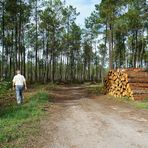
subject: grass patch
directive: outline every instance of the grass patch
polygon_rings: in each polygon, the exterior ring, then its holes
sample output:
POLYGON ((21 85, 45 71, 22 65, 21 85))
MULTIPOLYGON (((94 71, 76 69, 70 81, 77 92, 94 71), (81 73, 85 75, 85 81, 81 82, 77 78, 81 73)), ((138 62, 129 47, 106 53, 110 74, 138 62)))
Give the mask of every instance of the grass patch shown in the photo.
POLYGON ((138 108, 143 109, 148 109, 148 101, 147 103, 141 102, 137 102, 133 104, 138 108))
POLYGON ((58 87, 57 84, 53 83, 48 83, 50 84, 46 85, 45 90, 50 91, 48 90, 52 90, 58 87))
POLYGON ((140 100, 138 101, 134 101, 132 100, 128 97, 123 97, 119 98, 117 97, 109 96, 108 98, 118 102, 123 102, 131 105, 137 108, 142 109, 148 109, 148 99, 147 98, 141 101, 140 100))
POLYGON ((50 91, 58 87, 57 84, 53 83, 42 84, 36 83, 32 85, 31 84, 30 89, 35 90, 49 91, 50 91))
MULTIPOLYGON (((22 143, 28 136, 29 135, 35 132, 36 133, 38 128, 36 127, 37 122, 44 113, 43 109, 44 105, 48 103, 49 99, 49 97, 48 93, 44 92, 39 92, 29 98, 27 102, 22 105, 18 106, 16 105, 10 106, 3 108, 0 109, 0 147, 11 147, 11 143, 14 141, 17 141, 17 143, 22 143)), ((15 147, 17 147, 16 144, 15 147)))
POLYGON ((101 84, 93 84, 95 85, 90 85, 87 89, 89 93, 92 93, 97 95, 100 94, 104 94, 105 93, 105 89, 103 85, 101 84))
POLYGON ((148 98, 147 98, 142 101, 138 101, 134 102, 135 107, 142 109, 148 109, 148 98))

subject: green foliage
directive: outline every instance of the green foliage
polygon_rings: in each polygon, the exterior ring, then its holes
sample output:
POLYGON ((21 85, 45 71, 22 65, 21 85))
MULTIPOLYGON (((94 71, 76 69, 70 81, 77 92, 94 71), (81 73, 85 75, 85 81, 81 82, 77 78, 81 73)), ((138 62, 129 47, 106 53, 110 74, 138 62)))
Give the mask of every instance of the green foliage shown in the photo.
POLYGON ((49 97, 47 93, 45 92, 40 92, 34 95, 35 96, 30 97, 28 102, 22 105, 18 106, 9 106, 5 108, 1 108, 0 111, 0 119, 1 117, 0 124, 0 142, 3 146, 7 142, 11 142, 15 140, 19 140, 21 139, 23 140, 27 135, 28 137, 30 133, 38 131, 37 130, 36 126, 35 128, 37 122, 43 114, 44 113, 43 110, 44 105, 48 103, 49 97))
POLYGON ((148 98, 146 98, 142 101, 138 101, 134 102, 134 105, 138 108, 144 109, 148 109, 148 98))
POLYGON ((89 92, 95 94, 104 94, 105 92, 105 90, 104 85, 100 84, 95 85, 97 84, 93 85, 90 85, 88 89, 89 92))
POLYGON ((136 102, 135 105, 137 108, 144 109, 148 109, 148 102, 136 102))
POLYGON ((85 81, 96 80, 98 81, 104 77, 104 69, 109 65, 110 68, 130 67, 146 67, 148 56, 147 46, 148 38, 148 25, 147 21, 148 3, 144 0, 127 0, 123 1, 107 0, 103 0, 99 2, 95 6, 96 9, 85 19, 85 28, 81 28, 76 22, 76 19, 79 14, 73 6, 68 6, 65 1, 61 0, 18 0, 20 1, 12 0, 4 0, 0 4, 0 13, 1 17, 0 30, 0 40, 2 49, 0 55, 0 77, 12 78, 16 68, 20 68, 23 74, 26 74, 28 82, 56 82, 57 80, 62 81, 85 81))
POLYGON ((3 81, 1 82, 0 83, 0 98, 8 92, 8 91, 11 87, 11 82, 3 81))
POLYGON ((36 89, 44 91, 45 90, 46 91, 50 91, 56 88, 57 88, 57 84, 55 83, 51 83, 53 82, 46 84, 44 84, 36 83, 30 86, 31 88, 36 90, 36 89))

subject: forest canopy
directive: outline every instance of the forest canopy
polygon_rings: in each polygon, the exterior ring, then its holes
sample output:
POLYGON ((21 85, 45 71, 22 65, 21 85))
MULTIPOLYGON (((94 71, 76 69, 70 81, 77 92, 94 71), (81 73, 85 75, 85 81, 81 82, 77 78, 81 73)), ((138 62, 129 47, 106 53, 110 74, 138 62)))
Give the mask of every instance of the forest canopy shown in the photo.
POLYGON ((28 81, 33 82, 78 81, 76 82, 91 81, 100 81, 104 76, 106 69, 120 68, 139 67, 148 68, 148 0, 103 0, 99 3, 95 5, 95 10, 85 19, 85 27, 81 27, 76 23, 76 19, 79 13, 73 6, 67 5, 65 1, 57 0, 10 0, 0 0, 0 76, 1 80, 6 79, 11 79, 15 73, 16 69, 20 69, 27 79, 28 81))

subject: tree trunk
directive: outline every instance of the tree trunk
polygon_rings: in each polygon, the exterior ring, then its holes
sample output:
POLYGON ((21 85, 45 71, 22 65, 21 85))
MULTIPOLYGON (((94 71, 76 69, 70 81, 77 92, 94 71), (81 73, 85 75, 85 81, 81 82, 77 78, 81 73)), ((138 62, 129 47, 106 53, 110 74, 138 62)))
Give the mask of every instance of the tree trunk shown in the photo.
POLYGON ((109 69, 113 69, 113 63, 112 50, 112 27, 113 26, 109 25, 109 69))
POLYGON ((3 1, 2 6, 3 10, 2 11, 2 55, 1 68, 1 79, 3 78, 3 74, 4 68, 3 70, 4 66, 3 68, 4 64, 4 45, 5 31, 5 25, 4 12, 4 8, 5 10, 4 6, 5 8, 4 3, 3 1))
POLYGON ((38 73, 37 75, 38 71, 38 67, 37 69, 38 65, 38 29, 37 24, 38 26, 37 22, 38 24, 38 20, 37 16, 38 18, 37 12, 37 8, 38 2, 37 1, 39 0, 36 0, 35 13, 36 29, 36 39, 35 52, 35 81, 38 81, 38 73))

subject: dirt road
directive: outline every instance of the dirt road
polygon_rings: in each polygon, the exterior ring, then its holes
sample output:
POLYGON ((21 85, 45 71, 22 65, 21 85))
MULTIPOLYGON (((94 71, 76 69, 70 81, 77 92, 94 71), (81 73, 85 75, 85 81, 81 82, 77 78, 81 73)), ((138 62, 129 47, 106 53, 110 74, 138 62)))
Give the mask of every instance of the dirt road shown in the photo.
POLYGON ((30 147, 49 148, 148 148, 148 112, 143 110, 138 110, 125 104, 115 102, 111 100, 106 99, 106 96, 93 96, 89 95, 83 87, 64 87, 51 92, 55 97, 55 101, 53 106, 49 111, 49 116, 46 120, 41 122, 42 130, 37 141, 30 147))

